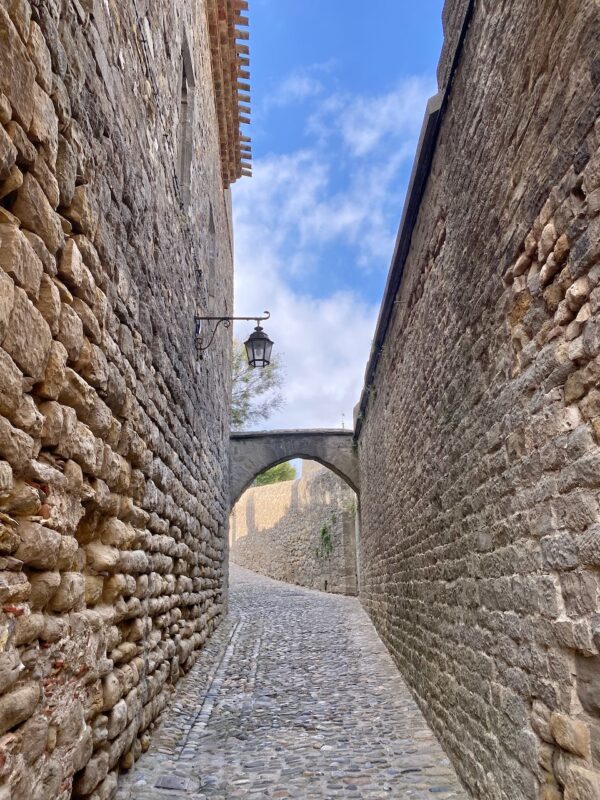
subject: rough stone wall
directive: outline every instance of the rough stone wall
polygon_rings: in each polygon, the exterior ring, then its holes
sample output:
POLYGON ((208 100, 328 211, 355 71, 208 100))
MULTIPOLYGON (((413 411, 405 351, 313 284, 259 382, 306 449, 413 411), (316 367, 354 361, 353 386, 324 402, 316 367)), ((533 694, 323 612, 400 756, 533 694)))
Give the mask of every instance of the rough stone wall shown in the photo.
POLYGON ((356 594, 356 573, 355 494, 344 481, 314 462, 304 461, 302 477, 297 480, 253 487, 247 490, 233 508, 230 518, 230 557, 236 564, 276 579, 311 588, 343 594, 356 594))
POLYGON ((597 800, 600 796, 600 127, 599 5, 595 0, 477 2, 450 97, 393 316, 358 443, 361 466, 361 594, 367 609, 473 796, 487 800, 597 800))
POLYGON ((208 42, 201 0, 0 0, 0 598, 0 797, 14 800, 83 797, 105 800, 113 795, 118 767, 129 767, 148 743, 148 729, 168 700, 172 685, 194 662, 196 653, 220 619, 224 598, 222 563, 226 544, 229 339, 222 333, 202 362, 194 350, 194 310, 206 308, 211 208, 217 254, 212 291, 224 312, 231 308, 231 251, 227 202, 222 185, 208 42), (187 211, 177 181, 183 35, 187 37, 195 81, 188 81, 188 106, 195 114, 187 133, 193 144, 187 211))

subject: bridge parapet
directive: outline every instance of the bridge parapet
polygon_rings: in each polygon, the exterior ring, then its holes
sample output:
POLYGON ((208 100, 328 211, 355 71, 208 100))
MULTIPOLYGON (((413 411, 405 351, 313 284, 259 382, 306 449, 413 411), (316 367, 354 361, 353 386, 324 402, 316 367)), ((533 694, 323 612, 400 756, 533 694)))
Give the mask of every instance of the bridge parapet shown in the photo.
POLYGON ((289 430, 246 432, 235 432, 230 435, 230 501, 232 507, 243 492, 262 471, 276 464, 296 458, 312 459, 326 466, 348 483, 355 492, 359 494, 359 478, 358 459, 354 445, 353 432, 341 429, 301 429, 289 430))

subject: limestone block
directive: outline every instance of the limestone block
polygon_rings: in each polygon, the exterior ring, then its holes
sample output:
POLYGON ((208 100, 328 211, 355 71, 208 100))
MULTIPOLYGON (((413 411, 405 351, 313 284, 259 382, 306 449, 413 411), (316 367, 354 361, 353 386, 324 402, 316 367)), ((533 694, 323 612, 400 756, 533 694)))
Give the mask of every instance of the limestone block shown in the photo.
POLYGON ((68 209, 65 210, 65 216, 72 221, 76 230, 82 233, 93 241, 98 227, 99 217, 98 209, 89 185, 83 185, 75 186, 72 202, 68 209))
POLYGON ((29 60, 26 48, 7 12, 4 7, 0 6, 0 41, 2 42, 3 56, 0 68, 0 91, 4 93, 10 102, 15 116, 25 129, 29 129, 33 114, 33 110, 35 75, 35 69, 29 60))
POLYGON ((551 716, 550 721, 550 728, 553 736, 558 745, 564 749, 574 754, 585 758, 589 756, 590 752, 590 734, 588 726, 580 720, 573 719, 564 714, 554 712, 551 716))
POLYGON ((4 570, 0 570, 0 602, 4 604, 15 604, 24 602, 29 599, 31 588, 26 576, 23 573, 4 570))
POLYGON ((41 279, 43 272, 43 265, 25 235, 14 225, 6 224, 0 224, 0 267, 11 276, 15 283, 26 291, 30 298, 35 301, 38 297, 41 279))
POLYGON ((9 555, 16 551, 20 540, 17 532, 13 526, 4 523, 0 523, 0 556, 9 555))
POLYGON ((46 447, 58 445, 63 429, 63 412, 62 407, 58 402, 50 401, 51 402, 42 403, 39 408, 44 417, 44 421, 42 429, 42 444, 46 447))
POLYGON ((54 611, 61 612, 69 611, 81 605, 85 594, 85 581, 83 575, 76 572, 65 572, 61 574, 60 586, 51 599, 50 606, 54 611))
POLYGON ((119 567, 122 572, 133 574, 147 572, 149 568, 149 559, 146 553, 140 550, 134 550, 132 551, 125 551, 120 553, 119 567))
POLYGON ((40 637, 43 641, 51 643, 60 641, 66 637, 69 631, 68 620, 54 615, 44 615, 44 627, 40 637))
POLYGON ((135 533, 132 528, 116 518, 113 517, 106 520, 103 524, 100 530, 100 537, 103 544, 110 545, 122 549, 126 549, 132 544, 135 539, 135 533))
POLYGON ((40 613, 23 614, 16 618, 13 636, 14 644, 18 646, 31 643, 40 637, 44 627, 44 616, 40 613))
POLYGON ((14 480, 13 488, 9 495, 0 503, 0 507, 8 513, 14 516, 34 516, 39 514, 44 494, 40 489, 31 485, 30 483, 18 478, 14 480))
POLYGON ((61 279, 69 286, 74 289, 81 286, 84 278, 83 271, 83 262, 81 254, 74 239, 70 237, 66 243, 58 267, 58 273, 61 279))
MULTIPOLYGON (((46 161, 51 157, 41 150, 37 156, 31 172, 41 187, 50 205, 53 209, 57 209, 59 202, 59 189, 57 180, 46 161)), ((62 219, 61 224, 65 231, 65 225, 62 219)))
POLYGON ((96 787, 108 774, 108 762, 109 758, 108 753, 104 751, 100 751, 90 759, 82 773, 74 782, 73 787, 76 793, 80 795, 89 795, 96 787))
POLYGON ((89 306, 82 300, 78 296, 73 300, 72 308, 78 315, 82 322, 84 332, 95 345, 101 344, 102 338, 101 329, 95 316, 89 306))
POLYGON ((18 530, 20 538, 20 543, 15 555, 28 566, 43 570, 53 570, 57 562, 60 547, 61 535, 54 531, 44 527, 38 523, 33 522, 19 521, 18 530))
POLYGON ((17 473, 22 473, 36 453, 34 440, 27 434, 12 426, 5 418, 0 416, 0 457, 6 460, 17 473))
POLYGON ((59 133, 58 142, 58 148, 56 166, 56 177, 58 182, 59 194, 59 204, 64 207, 70 205, 72 201, 75 188, 77 173, 77 162, 75 154, 68 140, 59 133))
POLYGON ((588 657, 578 656, 576 658, 577 692, 580 701, 585 711, 593 717, 600 717, 600 656, 588 657))
POLYGON ((39 412, 31 395, 24 395, 19 406, 12 416, 12 420, 13 424, 30 435, 36 440, 40 438, 43 424, 43 417, 39 412))
POLYGON ((15 203, 13 207, 13 212, 21 221, 24 227, 39 235, 53 256, 63 244, 64 236, 59 217, 54 211, 39 184, 31 174, 27 173, 24 177, 23 186, 18 190, 15 203))
POLYGON ((75 362, 79 358, 84 341, 83 326, 80 318, 70 305, 62 302, 59 323, 58 339, 64 346, 67 352, 69 361, 75 362))
POLYGON ((48 94, 40 87, 38 83, 34 83, 33 87, 34 103, 32 120, 29 129, 29 134, 33 141, 40 143, 46 153, 51 168, 55 168, 58 146, 58 121, 52 100, 48 94))
MULTIPOLYGON (((23 179, 23 174, 17 166, 11 166, 5 178, 0 178, 0 200, 16 191, 22 185, 23 179)), ((3 137, 2 129, 0 127, 0 139, 4 138, 3 137)), ((2 157, 0 154, 0 166, 2 163, 2 157)), ((1 142, 0 144, 0 151, 1 149, 1 142)), ((8 136, 5 133, 4 136, 8 136)))
POLYGON ((24 668, 18 650, 12 647, 0 652, 0 693, 3 694, 18 681, 24 668))
POLYGON ((34 165, 37 156, 37 152, 34 146, 29 140, 23 128, 15 121, 10 121, 6 127, 7 132, 16 149, 17 153, 16 160, 18 165, 26 171, 34 165))
POLYGON ((10 121, 12 115, 12 111, 9 100, 4 94, 0 92, 0 124, 5 125, 10 121))
POLYGON ((49 729, 49 722, 45 715, 38 713, 33 716, 24 724, 20 730, 22 737, 22 747, 24 758, 28 764, 33 764, 36 760, 42 756, 46 749, 49 729))
POLYGON ((22 230, 25 236, 43 265, 44 271, 47 276, 54 277, 57 272, 57 268, 55 258, 51 255, 43 241, 37 234, 27 230, 22 230))
POLYGON ((15 287, 14 305, 8 328, 2 346, 8 352, 19 367, 35 381, 39 381, 43 376, 51 345, 52 338, 49 327, 40 313, 31 302, 22 289, 15 287))
POLYGON ((108 716, 108 739, 115 739, 127 726, 127 705, 124 699, 120 699, 114 706, 108 716))
POLYGON ((58 334, 61 309, 61 304, 59 291, 49 276, 43 275, 41 279, 39 298, 35 306, 42 315, 50 328, 52 335, 55 336, 58 334))
POLYGON ((23 397, 23 378, 22 374, 6 351, 0 348, 0 413, 11 417, 15 413, 22 401, 23 397))
POLYGON ((116 548, 107 546, 97 542, 92 542, 84 546, 88 566, 96 572, 115 572, 119 563, 120 554, 116 548))
POLYGON ((61 580, 60 572, 55 571, 43 571, 30 574, 29 578, 31 585, 31 597, 30 602, 32 610, 40 610, 45 608, 60 584, 61 580))
MULTIPOLYGON (((10 178, 12 172, 17 158, 17 150, 7 132, 0 125, 0 180, 5 181, 10 178)), ((9 188, 9 191, 3 191, 2 197, 14 190, 9 188)))
POLYGON ((67 534, 74 531, 78 521, 83 512, 81 509, 74 513, 73 519, 63 520, 60 528, 63 533, 60 544, 57 566, 60 570, 73 570, 78 564, 80 555, 83 563, 83 553, 80 553, 78 541, 72 536, 67 534))
POLYGON ((96 605, 102 600, 103 587, 104 583, 104 578, 100 576, 90 575, 85 575, 85 602, 88 607, 96 605))
POLYGON ((43 398, 51 400, 57 400, 61 393, 65 383, 66 377, 66 365, 68 356, 65 346, 59 341, 53 340, 46 367, 42 381, 36 386, 36 394, 43 398))
POLYGON ((113 671, 105 677, 102 682, 103 688, 103 711, 108 711, 114 707, 121 697, 121 686, 117 676, 113 671))
POLYGON ((26 44, 28 53, 36 69, 36 78, 41 87, 46 93, 50 94, 52 90, 52 70, 51 57, 42 32, 38 24, 33 20, 30 25, 29 36, 26 44))
POLYGON ((584 767, 569 764, 566 773, 566 779, 564 787, 564 800, 600 800, 600 776, 591 770, 584 767))
POLYGON ((35 682, 29 682, 21 686, 0 697, 0 735, 28 719, 33 713, 40 699, 40 690, 39 685, 35 682))
POLYGON ((77 360, 74 365, 75 370, 92 386, 104 392, 106 391, 108 384, 108 363, 106 357, 101 349, 85 338, 78 362, 77 360))
POLYGON ((0 344, 3 340, 7 331, 14 304, 14 284, 10 277, 2 271, 0 271, 0 344))
POLYGON ((71 757, 74 771, 78 771, 86 765, 92 756, 94 747, 93 733, 91 727, 86 726, 78 741, 73 748, 71 757))

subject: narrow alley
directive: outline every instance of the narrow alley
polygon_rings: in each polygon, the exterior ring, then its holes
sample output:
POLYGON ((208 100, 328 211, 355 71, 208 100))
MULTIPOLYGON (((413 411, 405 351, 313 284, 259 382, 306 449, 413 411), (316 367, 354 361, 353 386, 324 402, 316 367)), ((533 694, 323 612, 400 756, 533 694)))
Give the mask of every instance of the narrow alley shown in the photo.
POLYGON ((180 683, 176 699, 153 738, 151 747, 129 774, 120 776, 117 800, 175 800, 186 797, 220 799, 244 797, 317 799, 332 798, 466 798, 451 767, 357 599, 318 592, 280 583, 232 565, 229 615, 207 645, 191 673, 180 683))

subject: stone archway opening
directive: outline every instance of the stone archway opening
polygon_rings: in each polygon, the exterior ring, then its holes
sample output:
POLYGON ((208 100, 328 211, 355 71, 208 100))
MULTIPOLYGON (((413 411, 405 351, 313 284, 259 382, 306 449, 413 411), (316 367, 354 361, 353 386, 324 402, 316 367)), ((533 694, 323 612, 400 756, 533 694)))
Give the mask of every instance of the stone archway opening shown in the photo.
POLYGON ((301 458, 300 474, 295 478, 264 485, 251 485, 241 495, 231 510, 229 525, 230 562, 277 580, 323 591, 351 595, 358 594, 357 559, 358 497, 350 483, 318 460, 301 458))

